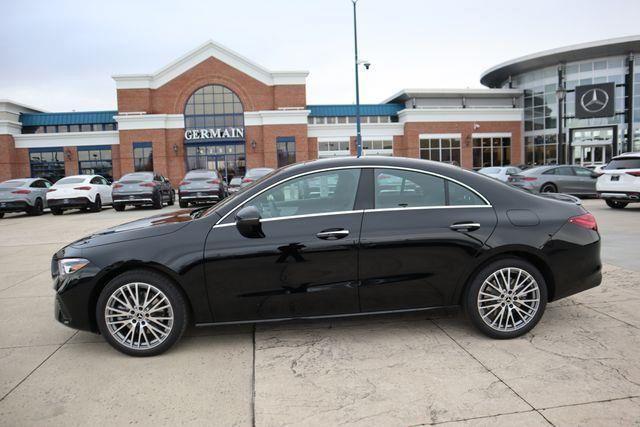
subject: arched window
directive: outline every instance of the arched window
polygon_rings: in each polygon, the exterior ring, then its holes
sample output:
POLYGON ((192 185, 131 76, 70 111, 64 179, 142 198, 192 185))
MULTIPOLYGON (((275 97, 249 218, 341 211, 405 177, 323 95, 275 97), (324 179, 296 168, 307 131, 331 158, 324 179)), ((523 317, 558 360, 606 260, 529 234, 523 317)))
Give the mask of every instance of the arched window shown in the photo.
POLYGON ((184 112, 186 129, 211 129, 244 128, 244 111, 243 106, 238 96, 232 91, 226 87, 221 85, 209 85, 196 90, 187 101, 184 112))

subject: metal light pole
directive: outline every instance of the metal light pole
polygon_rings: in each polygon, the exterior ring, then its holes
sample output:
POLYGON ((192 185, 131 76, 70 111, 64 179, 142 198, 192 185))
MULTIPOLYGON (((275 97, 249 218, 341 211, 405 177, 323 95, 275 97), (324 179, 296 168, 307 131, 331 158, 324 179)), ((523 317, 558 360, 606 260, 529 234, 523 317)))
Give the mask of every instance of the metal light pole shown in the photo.
POLYGON ((357 155, 358 159, 362 154, 361 124, 360 111, 359 88, 359 81, 358 68, 359 64, 358 57, 357 29, 356 8, 357 0, 352 0, 353 6, 354 37, 355 55, 355 76, 356 98, 356 133, 357 155))

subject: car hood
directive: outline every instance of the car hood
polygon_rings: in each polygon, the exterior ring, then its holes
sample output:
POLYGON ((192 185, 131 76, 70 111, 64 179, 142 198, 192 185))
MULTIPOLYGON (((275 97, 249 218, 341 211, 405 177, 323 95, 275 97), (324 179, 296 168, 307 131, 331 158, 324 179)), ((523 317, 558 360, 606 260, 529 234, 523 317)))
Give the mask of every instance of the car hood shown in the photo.
POLYGON ((165 214, 156 215, 151 217, 141 219, 112 227, 82 238, 72 243, 71 246, 78 248, 84 248, 137 239, 160 236, 173 233, 184 227, 194 220, 190 213, 191 209, 185 209, 165 214))

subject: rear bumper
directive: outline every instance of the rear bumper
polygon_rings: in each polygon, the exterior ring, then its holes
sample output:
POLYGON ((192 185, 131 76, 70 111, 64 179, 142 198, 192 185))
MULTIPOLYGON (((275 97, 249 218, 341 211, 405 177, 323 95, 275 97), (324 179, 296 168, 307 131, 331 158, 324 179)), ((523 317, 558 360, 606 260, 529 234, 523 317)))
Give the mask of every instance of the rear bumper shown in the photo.
POLYGON ((0 201, 0 212, 4 213, 13 212, 21 212, 26 210, 31 206, 25 201, 0 201))
POLYGON ((598 196, 603 199, 612 199, 631 202, 640 202, 640 192, 635 192, 631 191, 627 192, 623 191, 599 191, 598 196))
POLYGON ((113 194, 113 204, 134 205, 138 205, 153 204, 154 200, 152 193, 143 193, 139 194, 113 194))
POLYGON ((190 202, 216 202, 220 200, 219 192, 217 191, 214 192, 210 191, 192 191, 194 192, 180 191, 179 194, 179 199, 190 202))
POLYGON ((67 209, 88 207, 92 202, 86 197, 76 197, 74 198, 48 199, 47 198, 47 203, 48 207, 53 208, 58 208, 67 209))

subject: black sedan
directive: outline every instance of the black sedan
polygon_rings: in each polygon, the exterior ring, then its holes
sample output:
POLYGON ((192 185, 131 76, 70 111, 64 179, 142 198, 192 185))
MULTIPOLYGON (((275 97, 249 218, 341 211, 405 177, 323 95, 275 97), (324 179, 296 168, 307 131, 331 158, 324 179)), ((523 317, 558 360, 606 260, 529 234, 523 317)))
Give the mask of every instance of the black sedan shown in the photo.
POLYGON ((55 314, 59 321, 74 328, 98 332, 115 348, 130 355, 147 356, 162 353, 178 341, 188 324, 207 325, 411 311, 462 305, 478 330, 493 338, 513 338, 528 332, 540 319, 547 303, 601 284, 600 238, 594 218, 579 205, 537 196, 475 173, 443 164, 411 159, 365 157, 321 160, 293 165, 281 169, 210 208, 183 210, 129 223, 81 239, 56 252, 51 263, 56 293, 55 314))

